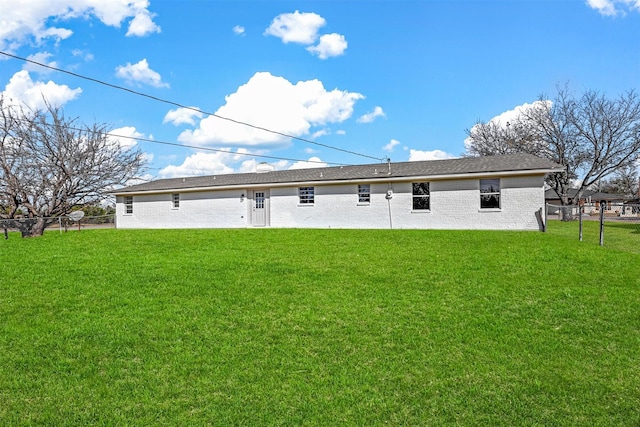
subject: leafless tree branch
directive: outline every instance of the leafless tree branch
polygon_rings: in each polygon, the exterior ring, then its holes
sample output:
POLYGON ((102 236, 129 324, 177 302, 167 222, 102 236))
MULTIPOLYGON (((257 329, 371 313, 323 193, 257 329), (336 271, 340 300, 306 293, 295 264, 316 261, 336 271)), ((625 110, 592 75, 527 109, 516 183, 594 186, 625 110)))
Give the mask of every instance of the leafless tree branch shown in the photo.
POLYGON ((77 118, 68 119, 60 108, 49 105, 42 111, 35 111, 10 105, 0 98, 0 217, 16 220, 13 225, 21 231, 23 236, 41 235, 45 228, 58 217, 68 214, 74 207, 96 202, 104 197, 104 193, 138 176, 144 166, 143 154, 140 150, 123 148, 120 144, 107 136, 107 126, 99 124, 88 126, 81 124, 77 118))
POLYGON ((628 165, 639 157, 640 149, 640 99, 634 91, 628 91, 614 100, 597 91, 587 90, 578 98, 565 87, 559 87, 552 102, 544 95, 529 108, 522 111, 512 123, 480 122, 467 131, 467 154, 474 156, 479 156, 526 152, 548 158, 564 166, 565 173, 552 175, 547 178, 548 185, 556 191, 563 205, 577 204, 588 187, 628 165), (569 189, 577 186, 577 193, 570 198, 569 189))

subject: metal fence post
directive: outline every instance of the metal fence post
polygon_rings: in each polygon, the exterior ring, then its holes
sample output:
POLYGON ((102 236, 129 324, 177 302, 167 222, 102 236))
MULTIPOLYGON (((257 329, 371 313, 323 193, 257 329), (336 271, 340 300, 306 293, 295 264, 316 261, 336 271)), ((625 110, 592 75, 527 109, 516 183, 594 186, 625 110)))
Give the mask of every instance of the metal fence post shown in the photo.
POLYGON ((584 206, 579 206, 579 241, 583 241, 583 218, 584 206))
POLYGON ((604 244, 604 210, 601 205, 600 210, 600 246, 603 246, 604 244))

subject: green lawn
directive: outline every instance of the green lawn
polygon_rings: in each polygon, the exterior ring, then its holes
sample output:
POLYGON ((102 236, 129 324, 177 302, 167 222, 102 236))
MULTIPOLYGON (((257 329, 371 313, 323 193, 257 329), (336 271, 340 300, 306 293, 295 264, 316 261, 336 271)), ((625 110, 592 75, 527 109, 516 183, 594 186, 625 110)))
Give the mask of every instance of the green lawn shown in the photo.
MULTIPOLYGON (((564 223, 554 223, 548 233, 526 232, 361 230, 88 230, 68 233, 48 232, 43 238, 0 240, 0 425, 384 425, 635 426, 640 425, 640 253, 598 246, 596 242, 579 242, 564 223)), ((626 233, 629 248, 638 246, 640 234, 626 233)))
MULTIPOLYGON (((609 219, 605 220, 604 235, 603 240, 605 248, 619 250, 634 253, 640 255, 640 219, 636 218, 628 221, 614 221, 609 219)), ((575 240, 579 239, 579 221, 563 222, 557 220, 553 220, 548 223, 550 234, 566 237, 575 240)), ((583 221, 583 242, 590 244, 594 244, 599 245, 600 239, 600 224, 598 220, 589 219, 583 221)))

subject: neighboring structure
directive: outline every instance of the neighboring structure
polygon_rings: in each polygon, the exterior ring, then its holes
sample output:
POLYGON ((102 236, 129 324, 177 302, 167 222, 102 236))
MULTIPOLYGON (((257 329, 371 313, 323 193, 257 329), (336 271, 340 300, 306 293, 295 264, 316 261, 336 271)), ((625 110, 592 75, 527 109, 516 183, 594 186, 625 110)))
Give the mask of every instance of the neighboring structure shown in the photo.
POLYGON ((128 187, 116 191, 116 228, 231 228, 254 227, 299 228, 338 228, 475 229, 539 230, 541 226, 540 214, 544 206, 544 178, 547 173, 563 171, 561 165, 527 154, 479 157, 444 160, 376 164, 277 171, 261 166, 256 173, 233 174, 165 179, 128 187))
MULTIPOLYGON (((572 209, 573 215, 578 215, 578 209, 582 206, 583 213, 590 215, 599 215, 600 211, 603 207, 606 214, 617 215, 624 215, 626 211, 631 212, 631 209, 625 209, 625 202, 627 202, 627 198, 620 195, 607 193, 591 190, 585 190, 579 200, 572 209)), ((545 191, 545 201, 547 205, 547 214, 552 215, 559 214, 561 207, 561 202, 560 198, 554 189, 549 189, 545 191)), ((577 195, 578 189, 568 189, 568 195, 570 199, 574 199, 577 195)))

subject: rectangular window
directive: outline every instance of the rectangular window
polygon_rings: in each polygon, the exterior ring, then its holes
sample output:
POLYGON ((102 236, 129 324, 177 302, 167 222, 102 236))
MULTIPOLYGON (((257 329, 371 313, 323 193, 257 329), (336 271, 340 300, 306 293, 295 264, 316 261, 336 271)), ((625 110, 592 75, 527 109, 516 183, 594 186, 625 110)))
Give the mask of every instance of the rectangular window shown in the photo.
POLYGON ((412 183, 413 206, 413 210, 430 210, 430 197, 429 182, 422 182, 420 183, 412 183))
POLYGON ((480 205, 481 209, 500 209, 500 179, 480 179, 480 205))
POLYGON ((358 203, 370 203, 370 184, 359 184, 358 187, 358 203))
POLYGON ((124 198, 125 214, 133 214, 133 196, 125 196, 124 198))
POLYGON ((176 194, 172 194, 172 201, 173 207, 174 209, 178 209, 180 205, 180 194, 178 193, 174 193, 176 194))
POLYGON ((302 204, 314 204, 314 187, 310 186, 312 187, 299 187, 299 203, 302 204))

